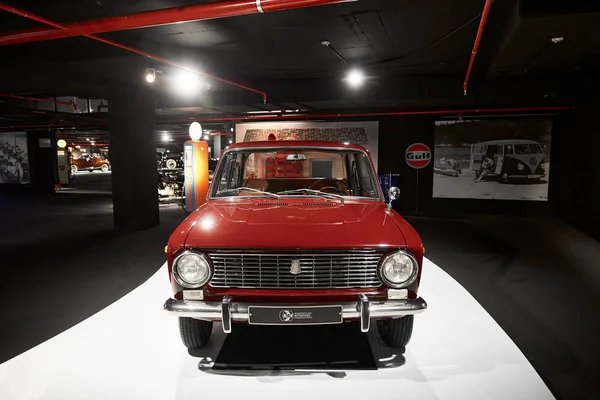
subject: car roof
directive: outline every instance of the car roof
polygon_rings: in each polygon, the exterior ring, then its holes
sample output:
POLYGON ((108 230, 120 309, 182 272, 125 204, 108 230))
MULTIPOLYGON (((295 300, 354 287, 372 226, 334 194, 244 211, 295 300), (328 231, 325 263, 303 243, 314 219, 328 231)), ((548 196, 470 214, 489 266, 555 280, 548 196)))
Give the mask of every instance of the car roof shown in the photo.
POLYGON ((503 140, 499 140, 487 141, 473 144, 476 145, 480 145, 499 144, 539 144, 539 142, 533 140, 515 139, 513 140, 507 139, 503 140))
POLYGON ((357 144, 347 144, 329 141, 313 141, 279 140, 273 140, 269 141, 264 141, 242 142, 230 145, 225 150, 229 150, 271 147, 277 148, 278 147, 290 147, 295 148, 304 147, 327 148, 337 149, 342 148, 354 149, 368 152, 369 151, 362 146, 357 144))

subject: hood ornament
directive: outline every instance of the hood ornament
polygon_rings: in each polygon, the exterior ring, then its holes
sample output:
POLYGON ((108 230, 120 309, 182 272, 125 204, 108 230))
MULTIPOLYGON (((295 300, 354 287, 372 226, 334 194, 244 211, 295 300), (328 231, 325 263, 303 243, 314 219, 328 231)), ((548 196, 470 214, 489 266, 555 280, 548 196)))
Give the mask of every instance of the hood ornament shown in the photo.
POLYGON ((298 275, 301 273, 301 269, 300 262, 298 259, 293 259, 291 263, 290 272, 290 273, 294 275, 298 275))

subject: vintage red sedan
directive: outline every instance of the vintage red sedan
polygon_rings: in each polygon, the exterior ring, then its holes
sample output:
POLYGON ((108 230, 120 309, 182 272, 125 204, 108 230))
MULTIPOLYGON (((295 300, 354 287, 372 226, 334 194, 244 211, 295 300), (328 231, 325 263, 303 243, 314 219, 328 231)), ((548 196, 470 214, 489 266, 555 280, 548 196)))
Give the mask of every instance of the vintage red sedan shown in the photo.
MULTIPOLYGON (((221 158, 205 204, 189 216, 171 235, 167 247, 168 269, 174 297, 167 300, 163 308, 178 317, 182 340, 188 348, 201 348, 209 339, 214 321, 220 321, 226 334, 231 331, 233 321, 259 325, 301 325, 336 324, 348 321, 359 321, 363 333, 369 330, 371 320, 375 320, 381 337, 388 346, 403 349, 412 335, 413 315, 425 311, 427 304, 418 294, 424 249, 421 239, 414 229, 385 202, 367 150, 360 145, 301 141, 270 141, 235 144, 227 148, 221 158)), ((393 187, 389 193, 391 199, 398 198, 399 190, 393 187)))

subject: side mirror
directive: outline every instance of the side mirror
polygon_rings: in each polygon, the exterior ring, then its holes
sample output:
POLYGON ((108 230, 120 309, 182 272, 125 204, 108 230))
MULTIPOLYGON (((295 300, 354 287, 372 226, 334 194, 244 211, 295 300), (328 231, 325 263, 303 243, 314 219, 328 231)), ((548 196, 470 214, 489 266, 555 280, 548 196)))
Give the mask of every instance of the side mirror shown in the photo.
POLYGON ((391 187, 388 191, 388 197, 389 199, 388 208, 391 208, 392 206, 392 201, 393 201, 399 198, 400 196, 401 191, 400 190, 398 187, 391 187))

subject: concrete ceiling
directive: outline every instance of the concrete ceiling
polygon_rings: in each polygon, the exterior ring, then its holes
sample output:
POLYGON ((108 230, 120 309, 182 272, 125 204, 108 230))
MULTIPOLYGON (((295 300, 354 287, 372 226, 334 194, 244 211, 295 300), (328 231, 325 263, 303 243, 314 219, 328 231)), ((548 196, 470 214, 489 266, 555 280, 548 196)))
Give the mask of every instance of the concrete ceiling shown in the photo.
MULTIPOLYGON (((375 109, 483 103, 490 100, 490 93, 504 101, 524 99, 534 101, 557 95, 550 74, 594 73, 599 66, 600 42, 600 4, 578 1, 503 0, 494 2, 474 69, 473 92, 466 100, 462 94, 462 83, 485 0, 364 0, 348 3, 107 33, 100 36, 164 57, 191 65, 216 75, 268 92, 269 102, 263 105, 259 95, 215 81, 209 91, 193 99, 183 99, 171 90, 169 82, 178 69, 81 37, 1 47, 0 75, 12 78, 0 80, 0 93, 18 93, 107 98, 112 86, 127 84, 143 85, 144 68, 151 67, 164 71, 153 87, 163 113, 182 114, 186 108, 204 115, 208 112, 236 114, 254 110, 289 108, 286 104, 309 110, 362 108, 375 109), (341 78, 351 66, 361 66, 370 77, 368 87, 358 92, 348 90, 341 78), (530 77, 530 81, 498 79, 497 75, 530 77), (320 43, 327 39, 344 60, 320 43), (555 45, 550 39, 560 36, 565 40, 555 45)), ((56 0, 49 2, 34 0, 9 0, 11 5, 62 23, 66 23, 199 3, 191 0, 134 1, 106 0, 56 0)), ((0 11, 0 33, 40 27, 38 23, 0 11)), ((0 105, 10 108, 24 105, 4 100, 0 105)))

